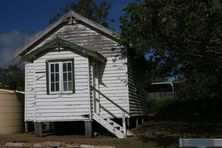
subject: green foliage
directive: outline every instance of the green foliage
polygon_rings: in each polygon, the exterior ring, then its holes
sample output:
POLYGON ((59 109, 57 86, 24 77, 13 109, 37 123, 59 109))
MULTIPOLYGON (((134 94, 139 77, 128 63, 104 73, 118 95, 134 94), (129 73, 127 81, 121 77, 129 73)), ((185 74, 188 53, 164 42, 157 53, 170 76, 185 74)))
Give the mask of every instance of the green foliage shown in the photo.
POLYGON ((10 89, 24 90, 24 69, 20 69, 19 67, 12 65, 7 68, 0 68, 0 80, 1 86, 0 86, 1 88, 10 89))
POLYGON ((194 0, 137 0, 130 4, 124 9, 125 14, 121 19, 122 27, 121 25, 122 32, 121 37, 123 42, 128 44, 135 49, 138 55, 145 55, 143 54, 152 48, 155 57, 152 60, 156 62, 163 76, 168 77, 166 76, 174 75, 182 77, 185 81, 182 93, 186 97, 195 96, 193 97, 204 98, 221 97, 222 83, 222 23, 222 0, 194 0))
POLYGON ((54 22, 60 18, 63 14, 67 12, 71 9, 76 12, 98 23, 104 26, 108 27, 108 22, 107 24, 108 18, 108 12, 111 7, 111 5, 105 0, 100 0, 99 3, 97 3, 93 0, 78 0, 73 2, 72 2, 66 5, 66 7, 61 9, 61 12, 56 14, 49 22, 50 24, 54 22))
POLYGON ((159 113, 162 112, 163 109, 170 104, 173 104, 171 103, 176 101, 172 99, 166 99, 168 100, 164 99, 149 99, 148 106, 149 104, 148 108, 149 112, 155 112, 159 113))
POLYGON ((166 114, 185 115, 193 115, 194 113, 203 114, 211 114, 209 113, 217 114, 221 114, 222 112, 221 107, 222 103, 222 99, 214 97, 215 98, 199 98, 193 97, 195 98, 183 99, 155 99, 149 100, 149 112, 154 112, 160 115, 166 114))

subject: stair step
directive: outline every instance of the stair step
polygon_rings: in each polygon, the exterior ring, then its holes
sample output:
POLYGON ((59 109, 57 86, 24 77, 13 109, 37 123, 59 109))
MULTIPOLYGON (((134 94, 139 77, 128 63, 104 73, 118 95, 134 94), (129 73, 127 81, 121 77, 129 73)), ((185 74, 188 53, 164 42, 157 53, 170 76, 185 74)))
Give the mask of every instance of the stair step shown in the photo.
POLYGON ((113 127, 122 132, 121 129, 121 127, 117 126, 113 127))
POLYGON ((123 127, 112 120, 110 118, 106 118, 106 121, 112 125, 113 127, 117 129, 123 133, 123 127))
POLYGON ((106 121, 109 123, 113 125, 115 123, 112 121, 106 121))
POLYGON ((135 135, 129 130, 127 130, 127 136, 131 137, 135 135))
POLYGON ((107 120, 107 122, 114 126, 114 127, 122 129, 121 128, 122 126, 118 124, 109 118, 105 119, 107 120))
MULTIPOLYGON (((104 127, 109 131, 115 135, 119 138, 124 138, 123 127, 115 122, 109 118, 104 118, 100 115, 96 114, 93 114, 93 119, 103 126, 104 127)), ((127 132, 127 136, 133 136, 133 133, 132 132, 128 130, 127 132)))

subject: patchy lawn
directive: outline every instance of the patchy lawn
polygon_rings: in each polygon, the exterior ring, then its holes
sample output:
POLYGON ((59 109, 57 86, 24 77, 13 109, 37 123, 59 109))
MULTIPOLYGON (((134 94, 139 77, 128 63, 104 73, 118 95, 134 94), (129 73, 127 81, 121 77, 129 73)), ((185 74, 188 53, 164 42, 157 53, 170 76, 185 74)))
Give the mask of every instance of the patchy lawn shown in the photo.
POLYGON ((35 135, 30 133, 28 134, 20 134, 4 136, 0 136, 0 143, 11 142, 29 142, 33 143, 36 142, 57 141, 69 143, 83 144, 102 145, 106 145, 115 146, 118 148, 141 148, 145 147, 154 148, 178 148, 178 140, 180 137, 199 138, 222 138, 222 122, 213 122, 207 121, 203 122, 199 121, 168 121, 154 120, 150 120, 141 125, 137 128, 131 130, 135 133, 135 137, 124 139, 120 139, 113 137, 109 137, 103 136, 90 139, 84 138, 84 136, 70 136, 72 135, 64 136, 60 136, 50 135, 40 138, 33 136, 35 135))
POLYGON ((154 143, 155 147, 165 147, 169 148, 174 147, 178 147, 178 139, 181 138, 222 138, 222 123, 207 122, 197 121, 192 122, 182 121, 148 121, 139 127, 133 130, 137 134, 137 138, 144 143, 154 143))

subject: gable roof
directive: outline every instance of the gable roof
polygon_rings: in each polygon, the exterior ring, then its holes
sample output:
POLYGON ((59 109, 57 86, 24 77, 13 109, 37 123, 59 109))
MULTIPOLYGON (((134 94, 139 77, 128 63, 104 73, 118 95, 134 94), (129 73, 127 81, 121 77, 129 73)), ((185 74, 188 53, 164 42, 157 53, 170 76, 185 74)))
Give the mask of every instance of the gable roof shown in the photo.
POLYGON ((81 55, 90 57, 95 60, 100 62, 104 63, 108 60, 105 57, 98 53, 94 51, 92 51, 77 45, 73 43, 67 41, 60 38, 56 38, 51 41, 40 47, 35 50, 32 51, 22 57, 23 59, 28 61, 36 59, 41 53, 46 52, 50 50, 58 49, 58 51, 62 49, 59 48, 68 49, 76 53, 81 55))
POLYGON ((64 15, 57 21, 49 26, 44 30, 33 37, 24 47, 20 49, 17 55, 18 55, 22 56, 26 54, 35 43, 41 40, 41 38, 42 38, 48 34, 56 28, 62 24, 65 23, 70 22, 68 21, 73 20, 73 18, 86 24, 98 30, 106 35, 111 38, 118 41, 119 39, 119 34, 116 32, 101 25, 81 15, 77 13, 72 10, 69 11, 69 12, 64 15))

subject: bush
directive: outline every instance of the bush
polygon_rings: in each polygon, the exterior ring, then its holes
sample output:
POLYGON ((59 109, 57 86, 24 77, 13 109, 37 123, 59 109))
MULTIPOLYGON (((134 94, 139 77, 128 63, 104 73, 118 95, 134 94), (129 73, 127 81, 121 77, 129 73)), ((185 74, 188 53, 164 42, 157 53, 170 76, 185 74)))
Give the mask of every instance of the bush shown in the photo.
POLYGON ((171 104, 173 104, 175 101, 175 99, 149 99, 148 102, 148 108, 149 112, 155 112, 159 113, 160 112, 165 108, 171 104))
POLYGON ((149 112, 154 112, 160 114, 168 114, 166 113, 175 114, 192 114, 197 113, 212 114, 221 114, 222 112, 222 99, 220 98, 208 98, 200 99, 193 98, 189 99, 157 99, 149 100, 148 102, 149 106, 149 112))

